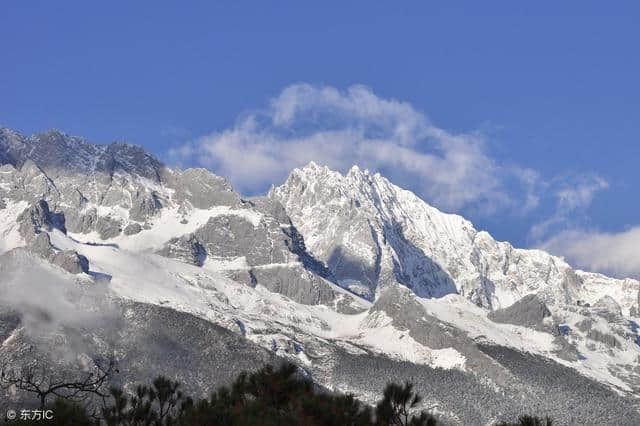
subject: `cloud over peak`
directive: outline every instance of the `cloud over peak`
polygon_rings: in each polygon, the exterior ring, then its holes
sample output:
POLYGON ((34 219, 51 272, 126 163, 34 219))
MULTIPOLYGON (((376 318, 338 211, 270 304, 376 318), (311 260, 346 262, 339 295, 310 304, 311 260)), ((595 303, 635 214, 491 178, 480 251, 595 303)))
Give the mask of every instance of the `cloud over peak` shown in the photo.
MULTIPOLYGON (((383 173, 394 181, 415 191, 428 201, 443 209, 458 210, 468 207, 491 209, 501 206, 518 204, 513 199, 522 191, 510 191, 505 182, 511 179, 528 188, 526 169, 500 166, 489 153, 486 142, 480 135, 472 133, 454 134, 433 125, 425 115, 408 103, 379 97, 366 86, 356 85, 343 90, 325 86, 321 87, 304 84, 295 84, 286 88, 264 108, 244 116, 231 128, 204 136, 185 146, 175 149, 170 154, 178 161, 193 160, 229 178, 236 188, 244 192, 256 192, 264 189, 265 183, 282 182, 293 168, 302 166, 312 160, 343 172, 355 164, 383 173)), ((534 202, 536 198, 529 198, 528 203, 534 202)))
POLYGON ((493 214, 526 213, 536 222, 530 229, 529 236, 536 246, 562 256, 578 267, 623 276, 640 276, 640 265, 631 254, 640 239, 640 228, 634 228, 615 235, 583 230, 588 223, 587 211, 596 195, 610 186, 605 179, 593 173, 569 171, 563 176, 547 177, 532 169, 497 159, 491 152, 489 144, 480 132, 452 133, 433 124, 426 115, 407 102, 382 98, 365 86, 355 85, 342 90, 328 86, 295 84, 285 88, 262 108, 242 115, 232 127, 206 135, 173 150, 168 154, 177 163, 202 165, 229 179, 238 191, 251 194, 265 191, 270 185, 284 181, 290 171, 313 161, 344 173, 354 165, 381 173, 396 183, 415 192, 428 202, 444 210, 480 216, 493 214), (552 212, 543 213, 544 208, 551 208, 552 212))

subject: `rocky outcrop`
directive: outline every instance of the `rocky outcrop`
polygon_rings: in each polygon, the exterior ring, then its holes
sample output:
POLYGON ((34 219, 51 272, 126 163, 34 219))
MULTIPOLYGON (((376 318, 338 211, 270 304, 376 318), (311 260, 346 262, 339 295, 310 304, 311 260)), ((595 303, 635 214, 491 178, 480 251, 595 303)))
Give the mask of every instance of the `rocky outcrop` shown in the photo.
POLYGON ((215 206, 235 206, 240 204, 240 197, 233 191, 231 186, 224 178, 214 175, 205 169, 194 168, 181 171, 175 171, 169 175, 167 184, 175 190, 174 196, 174 200, 180 204, 187 203, 193 207, 202 209, 206 209, 215 206))
POLYGON ((254 266, 275 263, 285 263, 296 258, 288 249, 286 241, 288 241, 277 224, 273 226, 260 225, 256 226, 244 216, 228 214, 211 217, 207 223, 193 233, 205 248, 208 255, 218 258, 233 259, 244 256, 249 266, 254 266))
POLYGON ((73 250, 57 251, 51 260, 51 263, 58 266, 72 274, 89 273, 89 262, 87 258, 73 250))
POLYGON ((52 244, 48 232, 41 232, 35 235, 27 247, 31 252, 36 254, 42 258, 72 274, 89 273, 89 262, 87 258, 73 250, 57 250, 52 244))
POLYGON ((132 205, 129 212, 130 219, 140 221, 144 221, 155 215, 163 207, 157 195, 153 192, 141 191, 137 190, 132 196, 132 205))
POLYGON ((88 233, 94 230, 98 219, 97 211, 95 207, 88 209, 79 211, 75 209, 71 209, 65 213, 67 227, 70 232, 79 233, 88 233))
POLYGON ((260 284, 273 292, 281 294, 299 303, 311 305, 324 304, 328 304, 334 300, 336 296, 335 292, 330 286, 328 282, 308 271, 301 265, 293 265, 273 266, 258 268, 254 268, 251 272, 256 284, 260 284))
POLYGON ((619 304, 611 297, 607 295, 601 298, 593 305, 592 309, 599 315, 606 319, 610 322, 614 322, 622 317, 622 310, 619 304))
POLYGON ((107 216, 99 217, 96 223, 95 229, 99 234, 101 239, 106 240, 118 236, 122 231, 122 225, 119 221, 107 216))
POLYGON ((165 257, 174 258, 186 263, 198 266, 202 266, 206 258, 207 254, 205 249, 193 234, 189 234, 178 238, 174 238, 168 241, 157 253, 165 257))
POLYGON ((512 305, 506 308, 493 311, 487 315, 494 322, 511 324, 538 329, 548 329, 545 319, 551 317, 552 315, 549 309, 543 301, 539 299, 537 295, 527 295, 512 305))
POLYGON ((141 232, 142 231, 142 227, 140 224, 136 223, 129 223, 131 224, 127 225, 123 231, 124 234, 128 236, 137 234, 141 232))
POLYGON ((55 255, 55 250, 51 243, 49 234, 45 232, 42 232, 36 235, 28 247, 30 248, 32 252, 48 260, 52 259, 55 255))
POLYGON ((18 230, 25 240, 30 241, 38 234, 42 231, 49 231, 53 228, 57 228, 66 233, 64 216, 60 214, 54 214, 50 212, 48 203, 43 200, 39 200, 26 209, 18 216, 17 220, 20 225, 18 230))

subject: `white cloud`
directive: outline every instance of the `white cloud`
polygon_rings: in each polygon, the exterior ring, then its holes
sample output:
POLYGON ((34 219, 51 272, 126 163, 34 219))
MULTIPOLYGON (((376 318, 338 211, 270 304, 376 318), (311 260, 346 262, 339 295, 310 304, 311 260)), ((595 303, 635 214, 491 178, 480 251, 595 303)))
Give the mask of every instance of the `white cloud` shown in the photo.
POLYGON ((640 258, 636 255, 640 245, 640 225, 618 233, 608 233, 588 229, 582 222, 588 222, 587 210, 597 193, 609 187, 608 181, 596 175, 579 175, 581 176, 566 177, 561 181, 555 179, 549 187, 557 187, 552 193, 556 199, 556 211, 551 217, 531 228, 530 235, 537 241, 536 246, 555 255, 562 256, 573 266, 585 270, 603 273, 621 278, 630 277, 640 278, 640 258))
POLYGON ((558 200, 558 207, 564 211, 572 211, 581 208, 589 207, 596 193, 609 187, 608 182, 599 176, 588 176, 582 175, 577 182, 571 183, 566 183, 556 191, 556 196, 558 200))
POLYGON ((575 230, 568 230, 559 233, 540 245, 541 248, 563 256, 574 266, 580 268, 612 275, 618 277, 640 277, 640 256, 638 256, 638 247, 640 247, 640 225, 619 233, 604 233, 595 231, 575 230))
POLYGON ((262 110, 245 116, 232 128, 205 136, 188 145, 169 152, 176 162, 183 163, 186 156, 226 177, 242 192, 254 192, 264 188, 266 182, 273 183, 282 182, 293 168, 302 166, 312 160, 343 172, 354 164, 373 170, 381 171, 389 178, 416 191, 428 201, 444 209, 457 210, 470 206, 479 207, 485 211, 506 205, 535 206, 538 200, 528 189, 535 173, 514 167, 502 167, 489 155, 485 140, 477 134, 453 134, 431 124, 426 116, 406 102, 380 98, 365 86, 353 86, 344 91, 331 87, 318 87, 305 84, 296 84, 286 88, 262 110), (509 191, 504 183, 508 180, 515 180, 525 191, 509 191), (526 199, 517 203, 513 198, 517 192, 524 192, 526 199))
MULTIPOLYGON (((553 215, 541 222, 533 225, 530 230, 530 237, 535 241, 539 242, 545 240, 553 233, 561 232, 563 230, 574 228, 580 224, 578 223, 586 218, 586 211, 591 204, 594 198, 597 193, 608 188, 609 184, 605 179, 599 176, 591 174, 583 174, 579 175, 567 176, 554 179, 544 185, 556 200, 556 206, 553 215)), ((537 243, 540 245, 545 243, 537 243)))

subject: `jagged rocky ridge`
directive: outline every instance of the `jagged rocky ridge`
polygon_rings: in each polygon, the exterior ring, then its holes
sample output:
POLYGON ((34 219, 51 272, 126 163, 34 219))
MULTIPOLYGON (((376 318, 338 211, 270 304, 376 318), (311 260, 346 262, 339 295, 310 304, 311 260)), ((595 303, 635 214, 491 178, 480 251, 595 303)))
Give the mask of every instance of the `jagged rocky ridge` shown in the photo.
MULTIPOLYGON (((417 378, 426 402, 453 423, 478 424, 521 413, 534 405, 554 416, 560 425, 599 419, 604 424, 636 424, 638 419, 636 392, 640 389, 637 334, 638 283, 574 270, 562 260, 539 251, 517 249, 495 240, 459 216, 445 214, 379 176, 354 167, 345 176, 314 164, 293 171, 287 181, 264 197, 242 199, 225 180, 202 169, 171 170, 139 148, 124 144, 100 146, 53 131, 27 138, 4 128, 0 132, 0 303, 9 314, 0 319, 1 358, 17 361, 27 346, 46 354, 52 333, 72 341, 92 341, 75 347, 71 358, 115 351, 129 367, 122 380, 153 374, 145 359, 165 368, 203 393, 213 385, 207 378, 226 380, 228 371, 248 368, 278 356, 294 360, 323 386, 353 393, 372 402, 385 380, 417 378), (146 322, 151 311, 169 329, 160 334, 142 328, 135 336, 150 335, 134 348, 105 337, 92 320, 79 324, 49 306, 34 305, 55 320, 33 330, 33 301, 25 302, 18 294, 42 296, 52 285, 65 287, 61 306, 86 306, 86 291, 125 308, 109 309, 119 321, 100 328, 121 336, 146 322), (53 277, 50 285, 41 290, 33 276, 53 277), (251 354, 245 364, 233 363, 234 353, 251 354), (167 351, 184 359, 193 361, 170 364, 167 351), (192 333, 180 323, 195 323, 200 331, 192 333), (234 345, 219 345, 232 332, 234 345), (205 332, 205 346, 192 343, 205 332), (216 346, 223 353, 206 352, 216 346)), ((91 318, 102 309, 102 302, 80 316, 91 318)))
POLYGON ((297 228, 303 235, 310 253, 326 264, 345 288, 350 288, 370 299, 390 284, 398 284, 411 288, 418 296, 437 297, 452 293, 459 293, 480 306, 495 309, 508 306, 528 294, 536 293, 548 303, 573 303, 581 297, 591 301, 604 295, 602 282, 611 283, 619 293, 621 306, 627 310, 637 304, 638 281, 609 280, 602 276, 573 270, 566 262, 543 251, 518 249, 505 242, 495 241, 486 231, 477 231, 472 224, 461 216, 442 213, 413 194, 394 185, 379 174, 372 174, 355 166, 344 175, 312 163, 302 169, 295 169, 284 184, 271 190, 268 196, 281 202, 297 228))

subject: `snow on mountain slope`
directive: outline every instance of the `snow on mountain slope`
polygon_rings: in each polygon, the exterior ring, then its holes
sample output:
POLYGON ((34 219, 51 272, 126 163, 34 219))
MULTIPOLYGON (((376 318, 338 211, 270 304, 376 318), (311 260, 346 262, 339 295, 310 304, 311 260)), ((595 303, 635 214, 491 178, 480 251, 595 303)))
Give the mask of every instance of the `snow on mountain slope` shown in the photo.
MULTIPOLYGON (((388 353, 399 359, 428 364, 432 359, 435 365, 451 368, 463 365, 455 351, 443 351, 431 353, 428 348, 414 344, 412 351, 408 349, 401 333, 391 327, 379 326, 374 334, 361 335, 360 323, 364 318, 363 314, 346 315, 336 312, 331 306, 298 304, 259 285, 254 288, 233 281, 212 268, 201 268, 143 251, 138 252, 107 245, 93 245, 80 242, 56 230, 51 233, 51 242, 58 248, 66 250, 76 250, 91 260, 91 274, 103 282, 107 282, 110 289, 122 297, 145 303, 159 304, 190 313, 236 330, 242 324, 241 331, 244 336, 272 350, 274 337, 264 330, 278 328, 276 335, 292 341, 301 333, 325 339, 337 339, 365 345, 380 353, 388 353)), ((371 305, 364 300, 354 299, 363 310, 371 305)), ((345 293, 337 287, 336 292, 345 293)))
POLYGON ((28 203, 24 201, 5 201, 3 204, 4 207, 0 209, 0 254, 24 244, 23 240, 18 231, 17 217, 28 207, 28 203))
MULTIPOLYGON (((586 333, 574 325, 583 321, 595 321, 601 329, 603 334, 613 333, 611 327, 602 319, 588 314, 561 310, 556 313, 562 317, 565 325, 567 341, 572 344, 580 355, 575 360, 568 360, 558 353, 561 347, 558 337, 549 333, 537 331, 527 327, 507 324, 497 324, 487 318, 486 311, 473 305, 463 297, 452 294, 439 299, 420 299, 421 304, 425 307, 427 313, 466 332, 473 340, 490 342, 494 344, 514 348, 524 352, 540 354, 557 362, 575 369, 585 375, 624 391, 633 392, 632 387, 615 370, 620 366, 634 366, 640 354, 640 348, 636 342, 637 337, 627 339, 619 337, 621 346, 613 349, 601 342, 595 342, 587 337, 586 333)), ((632 327, 627 327, 622 333, 632 334, 632 327)), ((637 380, 637 376, 631 375, 632 383, 637 380)))
MULTIPOLYGON (((576 272, 563 260, 542 251, 517 249, 505 242, 497 242, 486 232, 476 230, 470 222, 457 215, 441 213, 413 194, 394 185, 379 174, 372 174, 355 166, 344 176, 325 167, 312 163, 301 169, 295 169, 283 185, 271 189, 269 196, 281 202, 297 228, 304 236, 307 248, 315 257, 323 261, 344 286, 371 298, 386 286, 396 283, 406 286, 420 296, 437 297, 457 292, 479 305, 493 309, 506 307, 528 294, 539 293, 549 303, 573 303, 581 299, 592 300, 596 292, 596 275, 576 272)), ((635 280, 608 280, 606 288, 614 288, 615 299, 628 312, 635 303, 640 284, 635 280)))
MULTIPOLYGON (((86 234, 76 233, 69 233, 70 236, 87 241, 115 244, 122 248, 139 251, 144 250, 158 250, 169 240, 195 231, 206 223, 212 217, 231 215, 243 218, 251 222, 254 226, 258 226, 262 216, 259 212, 243 209, 237 209, 226 206, 215 206, 209 209, 194 209, 187 214, 176 207, 162 209, 158 215, 149 219, 148 225, 154 232, 146 232, 142 231, 132 235, 121 234, 112 238, 102 239, 98 233, 94 231, 86 234)), ((113 210, 102 208, 106 214, 113 214, 113 210)))

